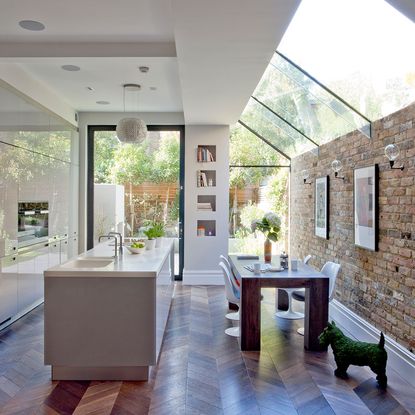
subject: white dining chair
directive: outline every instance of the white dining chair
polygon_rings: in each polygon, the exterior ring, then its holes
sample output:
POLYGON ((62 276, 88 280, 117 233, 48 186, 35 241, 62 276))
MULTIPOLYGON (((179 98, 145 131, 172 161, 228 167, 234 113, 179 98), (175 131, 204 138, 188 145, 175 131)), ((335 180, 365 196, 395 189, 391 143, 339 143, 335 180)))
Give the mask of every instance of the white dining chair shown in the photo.
MULTIPOLYGON (((329 261, 325 263, 320 272, 325 275, 329 277, 329 303, 333 300, 335 292, 335 285, 338 274, 342 265, 329 261)), ((300 289, 293 292, 292 296, 295 300, 303 302, 305 301, 305 289, 300 289)), ((304 336, 304 327, 300 327, 302 328, 297 329, 297 333, 304 336)))
MULTIPOLYGON (((227 269, 228 275, 230 276, 231 282, 236 293, 237 292, 238 293, 238 297, 240 297, 240 285, 239 281, 233 272, 229 260, 225 256, 221 255, 220 254, 220 258, 224 264, 227 269)), ((237 312, 232 312, 228 313, 225 317, 230 320, 238 321, 240 320, 240 316, 239 309, 237 312)), ((230 301, 229 300, 230 303, 235 304, 237 304, 230 301)))
MULTIPOLYGON (((240 302, 239 293, 234 287, 231 281, 232 278, 229 272, 227 267, 224 262, 220 262, 219 265, 223 272, 225 287, 225 291, 227 299, 230 303, 236 304, 239 306, 240 302)), ((230 336, 239 337, 240 334, 239 327, 232 327, 225 330, 225 333, 230 336)))
MULTIPOLYGON (((289 302, 288 309, 289 310, 283 311, 279 311, 275 313, 277 317, 291 320, 300 319, 304 318, 304 313, 293 311, 292 306, 293 293, 299 289, 291 288, 279 288, 287 292, 289 302)), ((306 264, 309 262, 312 257, 312 255, 308 255, 304 258, 303 263, 306 264)))

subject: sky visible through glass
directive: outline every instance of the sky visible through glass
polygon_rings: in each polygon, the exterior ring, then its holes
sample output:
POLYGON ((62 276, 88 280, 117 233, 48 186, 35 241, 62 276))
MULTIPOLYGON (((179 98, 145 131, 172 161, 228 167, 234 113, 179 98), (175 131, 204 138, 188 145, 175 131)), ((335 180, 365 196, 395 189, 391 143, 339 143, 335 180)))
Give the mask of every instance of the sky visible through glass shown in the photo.
POLYGON ((278 50, 296 63, 351 104, 369 118, 375 120, 400 109, 415 101, 415 54, 412 46, 415 40, 415 24, 383 0, 303 0, 280 44, 278 50))

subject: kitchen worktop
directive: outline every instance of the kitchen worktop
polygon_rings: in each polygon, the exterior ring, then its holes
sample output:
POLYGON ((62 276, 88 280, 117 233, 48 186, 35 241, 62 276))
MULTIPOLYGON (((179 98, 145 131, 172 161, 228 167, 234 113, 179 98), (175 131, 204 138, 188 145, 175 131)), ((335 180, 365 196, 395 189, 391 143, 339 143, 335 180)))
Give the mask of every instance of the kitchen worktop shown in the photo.
MULTIPOLYGON (((83 254, 55 267, 48 269, 45 273, 45 277, 84 277, 141 277, 139 278, 148 277, 153 278, 160 274, 161 268, 166 258, 170 254, 173 244, 173 239, 164 238, 162 242, 162 246, 151 250, 145 251, 139 254, 132 254, 123 246, 123 253, 114 258, 114 245, 113 241, 107 241, 100 244, 83 254), (90 266, 86 267, 82 267, 82 261, 87 261, 94 260, 98 264, 102 261, 106 260, 111 261, 108 265, 96 267, 90 266)), ((90 261, 92 266, 94 261, 90 261)))

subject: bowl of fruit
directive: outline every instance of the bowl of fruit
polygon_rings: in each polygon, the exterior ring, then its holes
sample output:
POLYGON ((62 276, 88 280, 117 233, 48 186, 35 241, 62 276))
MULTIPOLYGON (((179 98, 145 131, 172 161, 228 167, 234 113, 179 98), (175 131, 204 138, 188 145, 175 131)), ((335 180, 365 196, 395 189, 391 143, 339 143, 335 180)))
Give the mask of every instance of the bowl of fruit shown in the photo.
POLYGON ((131 245, 126 245, 126 246, 130 253, 134 254, 138 254, 144 252, 145 250, 145 243, 144 241, 132 240, 130 244, 131 245))

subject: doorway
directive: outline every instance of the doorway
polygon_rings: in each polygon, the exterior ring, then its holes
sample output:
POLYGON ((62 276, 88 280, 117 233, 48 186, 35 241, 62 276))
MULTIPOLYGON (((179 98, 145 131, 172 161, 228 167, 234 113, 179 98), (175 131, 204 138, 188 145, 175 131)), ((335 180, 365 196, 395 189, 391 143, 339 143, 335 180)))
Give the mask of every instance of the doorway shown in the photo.
POLYGON ((139 144, 121 144, 116 137, 116 126, 112 125, 88 126, 87 238, 87 248, 92 249, 100 235, 106 234, 112 230, 121 231, 125 237, 141 238, 149 223, 154 221, 163 223, 165 227, 165 236, 174 239, 175 251, 175 279, 181 281, 183 272, 184 232, 184 126, 148 126, 148 135, 146 140, 139 144))

